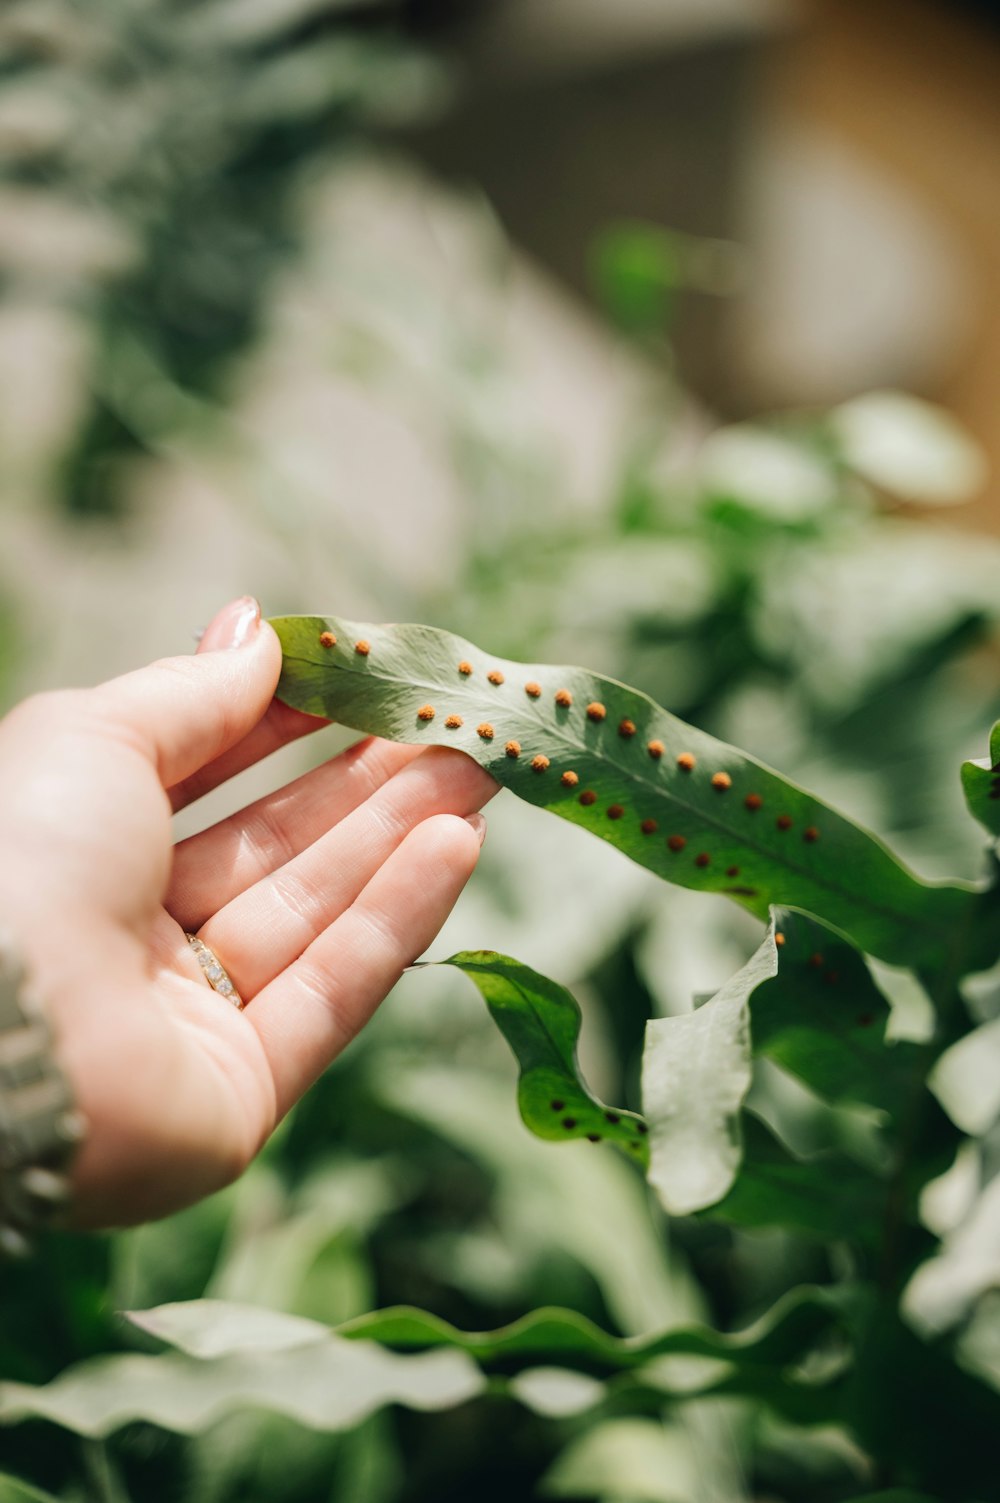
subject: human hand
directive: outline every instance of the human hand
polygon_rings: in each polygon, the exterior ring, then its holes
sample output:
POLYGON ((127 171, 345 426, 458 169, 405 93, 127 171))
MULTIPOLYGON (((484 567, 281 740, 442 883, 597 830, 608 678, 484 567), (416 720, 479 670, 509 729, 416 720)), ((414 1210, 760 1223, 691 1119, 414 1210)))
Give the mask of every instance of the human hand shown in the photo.
POLYGON ((164 1215, 221 1187, 241 1173, 286 1111, 363 1026, 406 966, 431 943, 476 863, 486 822, 475 811, 497 791, 490 776, 462 753, 366 740, 199 835, 172 845, 170 813, 321 722, 272 700, 282 661, 279 643, 254 602, 246 597, 224 608, 207 629, 196 655, 167 659, 90 690, 59 691, 26 700, 0 724, 0 918, 16 939, 57 1035, 57 1052, 89 1129, 73 1170, 75 1222, 86 1227, 120 1225, 164 1215), (209 986, 184 933, 197 933, 218 955, 247 1006, 241 1012, 209 986))

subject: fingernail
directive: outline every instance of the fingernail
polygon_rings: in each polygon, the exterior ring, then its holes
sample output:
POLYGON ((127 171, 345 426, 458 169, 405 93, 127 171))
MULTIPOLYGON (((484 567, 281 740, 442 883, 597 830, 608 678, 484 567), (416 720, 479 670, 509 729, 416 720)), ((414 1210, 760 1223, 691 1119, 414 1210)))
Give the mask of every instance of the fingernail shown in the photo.
POLYGON ((228 604, 219 611, 202 634, 197 649, 198 653, 234 649, 247 645, 256 637, 261 618, 261 609, 257 600, 250 596, 244 596, 228 604))
POLYGON ((475 812, 466 817, 466 821, 471 825, 478 837, 480 846, 482 846, 486 836, 487 830, 487 821, 481 812, 475 812))

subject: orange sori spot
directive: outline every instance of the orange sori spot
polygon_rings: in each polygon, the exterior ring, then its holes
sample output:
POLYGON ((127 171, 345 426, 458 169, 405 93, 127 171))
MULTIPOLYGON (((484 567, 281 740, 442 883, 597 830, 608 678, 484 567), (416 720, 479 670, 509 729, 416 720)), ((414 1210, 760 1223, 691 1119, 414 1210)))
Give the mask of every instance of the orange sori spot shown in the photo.
POLYGON ((738 876, 740 871, 739 867, 734 865, 727 868, 726 873, 727 877, 734 878, 738 876))
POLYGON ((667 842, 669 849, 673 852, 678 853, 684 849, 687 843, 686 838, 678 834, 673 834, 668 837, 667 842))
POLYGON ((648 818, 643 820, 640 827, 643 834, 647 835, 651 835, 656 833, 658 827, 656 819, 648 818))
POLYGON ((550 767, 550 760, 543 754, 538 753, 532 758, 531 765, 532 769, 537 772, 544 772, 550 767))
POLYGON ((556 704, 562 707, 567 708, 571 706, 573 702, 573 697, 570 691, 565 688, 561 688, 556 691, 554 696, 556 704))
POLYGON ((521 750, 521 745, 516 739, 508 740, 505 746, 506 755, 511 758, 515 758, 519 757, 521 750))
POLYGON ((625 718, 620 723, 618 727, 618 733, 622 738, 627 739, 633 737, 636 733, 636 725, 631 719, 625 718))
POLYGON ((815 969, 820 969, 824 964, 824 958, 822 954, 818 952, 811 955, 808 962, 809 966, 815 969))
POLYGON ((458 672, 464 676, 468 676, 472 674, 473 670, 473 665, 468 661, 463 659, 458 663, 457 668, 458 672))
POLYGON ((322 647, 327 648, 331 648, 336 645, 337 639, 334 633, 328 630, 322 632, 319 637, 319 642, 322 647))
POLYGON ((709 854, 705 852, 700 852, 695 858, 695 865, 698 867, 703 868, 707 867, 710 863, 711 858, 709 854))
POLYGON ((763 806, 763 800, 760 794, 754 793, 749 793, 744 800, 745 807, 751 811, 757 811, 763 806))
POLYGON ((564 786, 573 787, 577 785, 579 780, 578 775, 574 770, 566 770, 561 775, 560 781, 564 786))
POLYGON ((602 722, 606 717, 607 711, 603 704, 595 701, 588 704, 586 711, 587 717, 594 722, 602 722))
POLYGON ((488 682, 495 685, 502 685, 504 682, 504 675, 499 669, 492 669, 487 675, 488 682))
POLYGON ((682 771, 689 772, 693 770, 696 765, 696 759, 694 755, 688 752, 682 752, 676 759, 677 765, 682 771))
POLYGON ((579 803, 583 806, 588 807, 593 805, 597 799, 597 794, 592 790, 585 790, 579 794, 579 803))
POLYGON ((820 833, 818 828, 814 826, 808 826, 803 833, 803 840, 809 843, 815 843, 820 837, 820 833))
POLYGON ((618 804, 611 804, 607 810, 607 817, 612 820, 617 820, 622 818, 625 812, 624 807, 618 804))
POLYGON ((785 831, 791 828, 793 824, 792 817, 786 814, 780 814, 776 820, 776 827, 781 830, 785 831))
POLYGON ((357 655, 364 656, 368 656, 370 652, 370 644, 367 640, 361 639, 355 643, 354 651, 357 655))
POLYGON ((660 760, 665 753, 665 747, 662 741, 653 739, 647 745, 647 749, 649 756, 655 760, 660 760))
POLYGON ((450 729, 455 729, 460 728, 463 724, 463 717, 456 714, 452 714, 446 717, 445 726, 450 729))
POLYGON ((784 945, 786 941, 784 933, 777 931, 774 936, 774 941, 776 946, 780 947, 784 945))
POLYGON ((542 690, 541 685, 534 681, 529 681, 525 686, 525 691, 530 697, 535 698, 540 697, 542 690))
POLYGON ((483 740, 492 740, 494 736, 494 729, 492 725, 484 722, 477 726, 477 733, 483 740))
POLYGON ((718 792, 723 792, 729 789, 732 785, 732 780, 729 774, 723 771, 718 771, 711 776, 711 784, 718 792))
POLYGON ((417 711, 418 718, 423 721, 428 722, 434 719, 435 715, 434 707, 428 704, 426 704, 417 711))

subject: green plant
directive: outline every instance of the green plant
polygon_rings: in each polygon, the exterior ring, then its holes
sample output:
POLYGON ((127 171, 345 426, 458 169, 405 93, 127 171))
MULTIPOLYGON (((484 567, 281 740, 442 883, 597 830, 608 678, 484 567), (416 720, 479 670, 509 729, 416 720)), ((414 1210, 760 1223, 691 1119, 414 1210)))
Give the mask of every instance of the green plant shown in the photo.
MULTIPOLYGON (((46 1385, 10 1384, 0 1392, 0 1418, 46 1417, 82 1435, 99 1438, 139 1418, 191 1435, 250 1404, 323 1431, 345 1431, 390 1403, 443 1411, 485 1394, 580 1427, 547 1484, 561 1495, 610 1497, 617 1468, 625 1497, 710 1498, 680 1418, 700 1401, 737 1402, 754 1435, 744 1446, 760 1475, 780 1474, 783 1443, 808 1457, 817 1432, 842 1435, 851 1459, 814 1458, 820 1498, 985 1500, 993 1495, 993 1440, 1000 1417, 996 1265, 983 1257, 983 1236, 997 1221, 992 1163, 1000 1090, 982 1064, 998 986, 989 971, 1000 953, 997 886, 922 882, 870 835, 760 763, 668 715, 643 694, 589 672, 502 661, 432 627, 363 626, 337 618, 287 617, 275 622, 286 654, 279 694, 293 705, 396 740, 461 746, 526 801, 582 824, 667 880, 729 897, 769 923, 761 945, 739 973, 690 1012, 649 1020, 642 1069, 642 1114, 600 1101, 581 1080, 575 1057, 581 1014, 566 990, 515 960, 487 951, 459 953, 446 962, 473 979, 520 1064, 520 1117, 537 1137, 613 1144, 645 1172, 664 1209, 692 1229, 691 1255, 713 1226, 778 1229, 826 1252, 751 1326, 728 1334, 700 1320, 677 1320, 660 1334, 618 1339, 571 1309, 542 1308, 497 1331, 474 1333, 411 1306, 332 1323, 222 1300, 181 1301, 133 1315, 135 1324, 176 1353, 99 1358, 46 1385)), ((962 770, 971 809, 993 833, 994 758, 962 770)), ((425 1115, 448 1117, 446 1093, 430 1091, 425 1115)))

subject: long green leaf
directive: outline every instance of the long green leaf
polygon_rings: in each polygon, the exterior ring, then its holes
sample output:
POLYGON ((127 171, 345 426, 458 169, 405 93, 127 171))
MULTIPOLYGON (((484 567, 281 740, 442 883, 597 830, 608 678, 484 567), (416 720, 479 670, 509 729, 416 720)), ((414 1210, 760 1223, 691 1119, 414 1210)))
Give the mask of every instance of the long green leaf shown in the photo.
POLYGON ((491 951, 461 952, 440 963, 460 969, 475 983, 519 1063, 518 1104, 523 1121, 536 1136, 551 1141, 585 1140, 611 1142, 644 1166, 649 1162, 644 1118, 622 1108, 611 1108, 594 1097, 580 1077, 576 1054, 581 1024, 580 1008, 569 991, 516 960, 491 951))
POLYGON ((961 779, 968 807, 973 816, 994 836, 1000 836, 1000 722, 996 722, 991 731, 989 741, 989 757, 985 760, 967 760, 961 766, 961 779))
POLYGON ((482 1392, 485 1381, 469 1357, 453 1350, 404 1357, 374 1346, 345 1341, 328 1333, 324 1341, 295 1350, 235 1354, 205 1362, 176 1352, 154 1356, 131 1354, 82 1361, 46 1385, 0 1383, 0 1425, 39 1417, 86 1436, 101 1437, 139 1419, 182 1434, 198 1434, 234 1411, 253 1407, 280 1414, 321 1432, 347 1430, 389 1403, 422 1410, 450 1408, 482 1392))
POLYGON ((731 897, 764 918, 772 902, 816 913, 874 955, 913 967, 935 968, 959 959, 968 969, 990 964, 997 946, 988 925, 979 924, 984 896, 959 886, 924 884, 901 865, 877 839, 756 760, 676 719, 639 691, 581 669, 523 664, 496 659, 451 634, 422 625, 363 625, 333 617, 295 616, 273 621, 285 654, 278 696, 298 709, 337 720, 356 729, 414 744, 454 745, 473 757, 516 794, 596 833, 668 881, 731 897))

